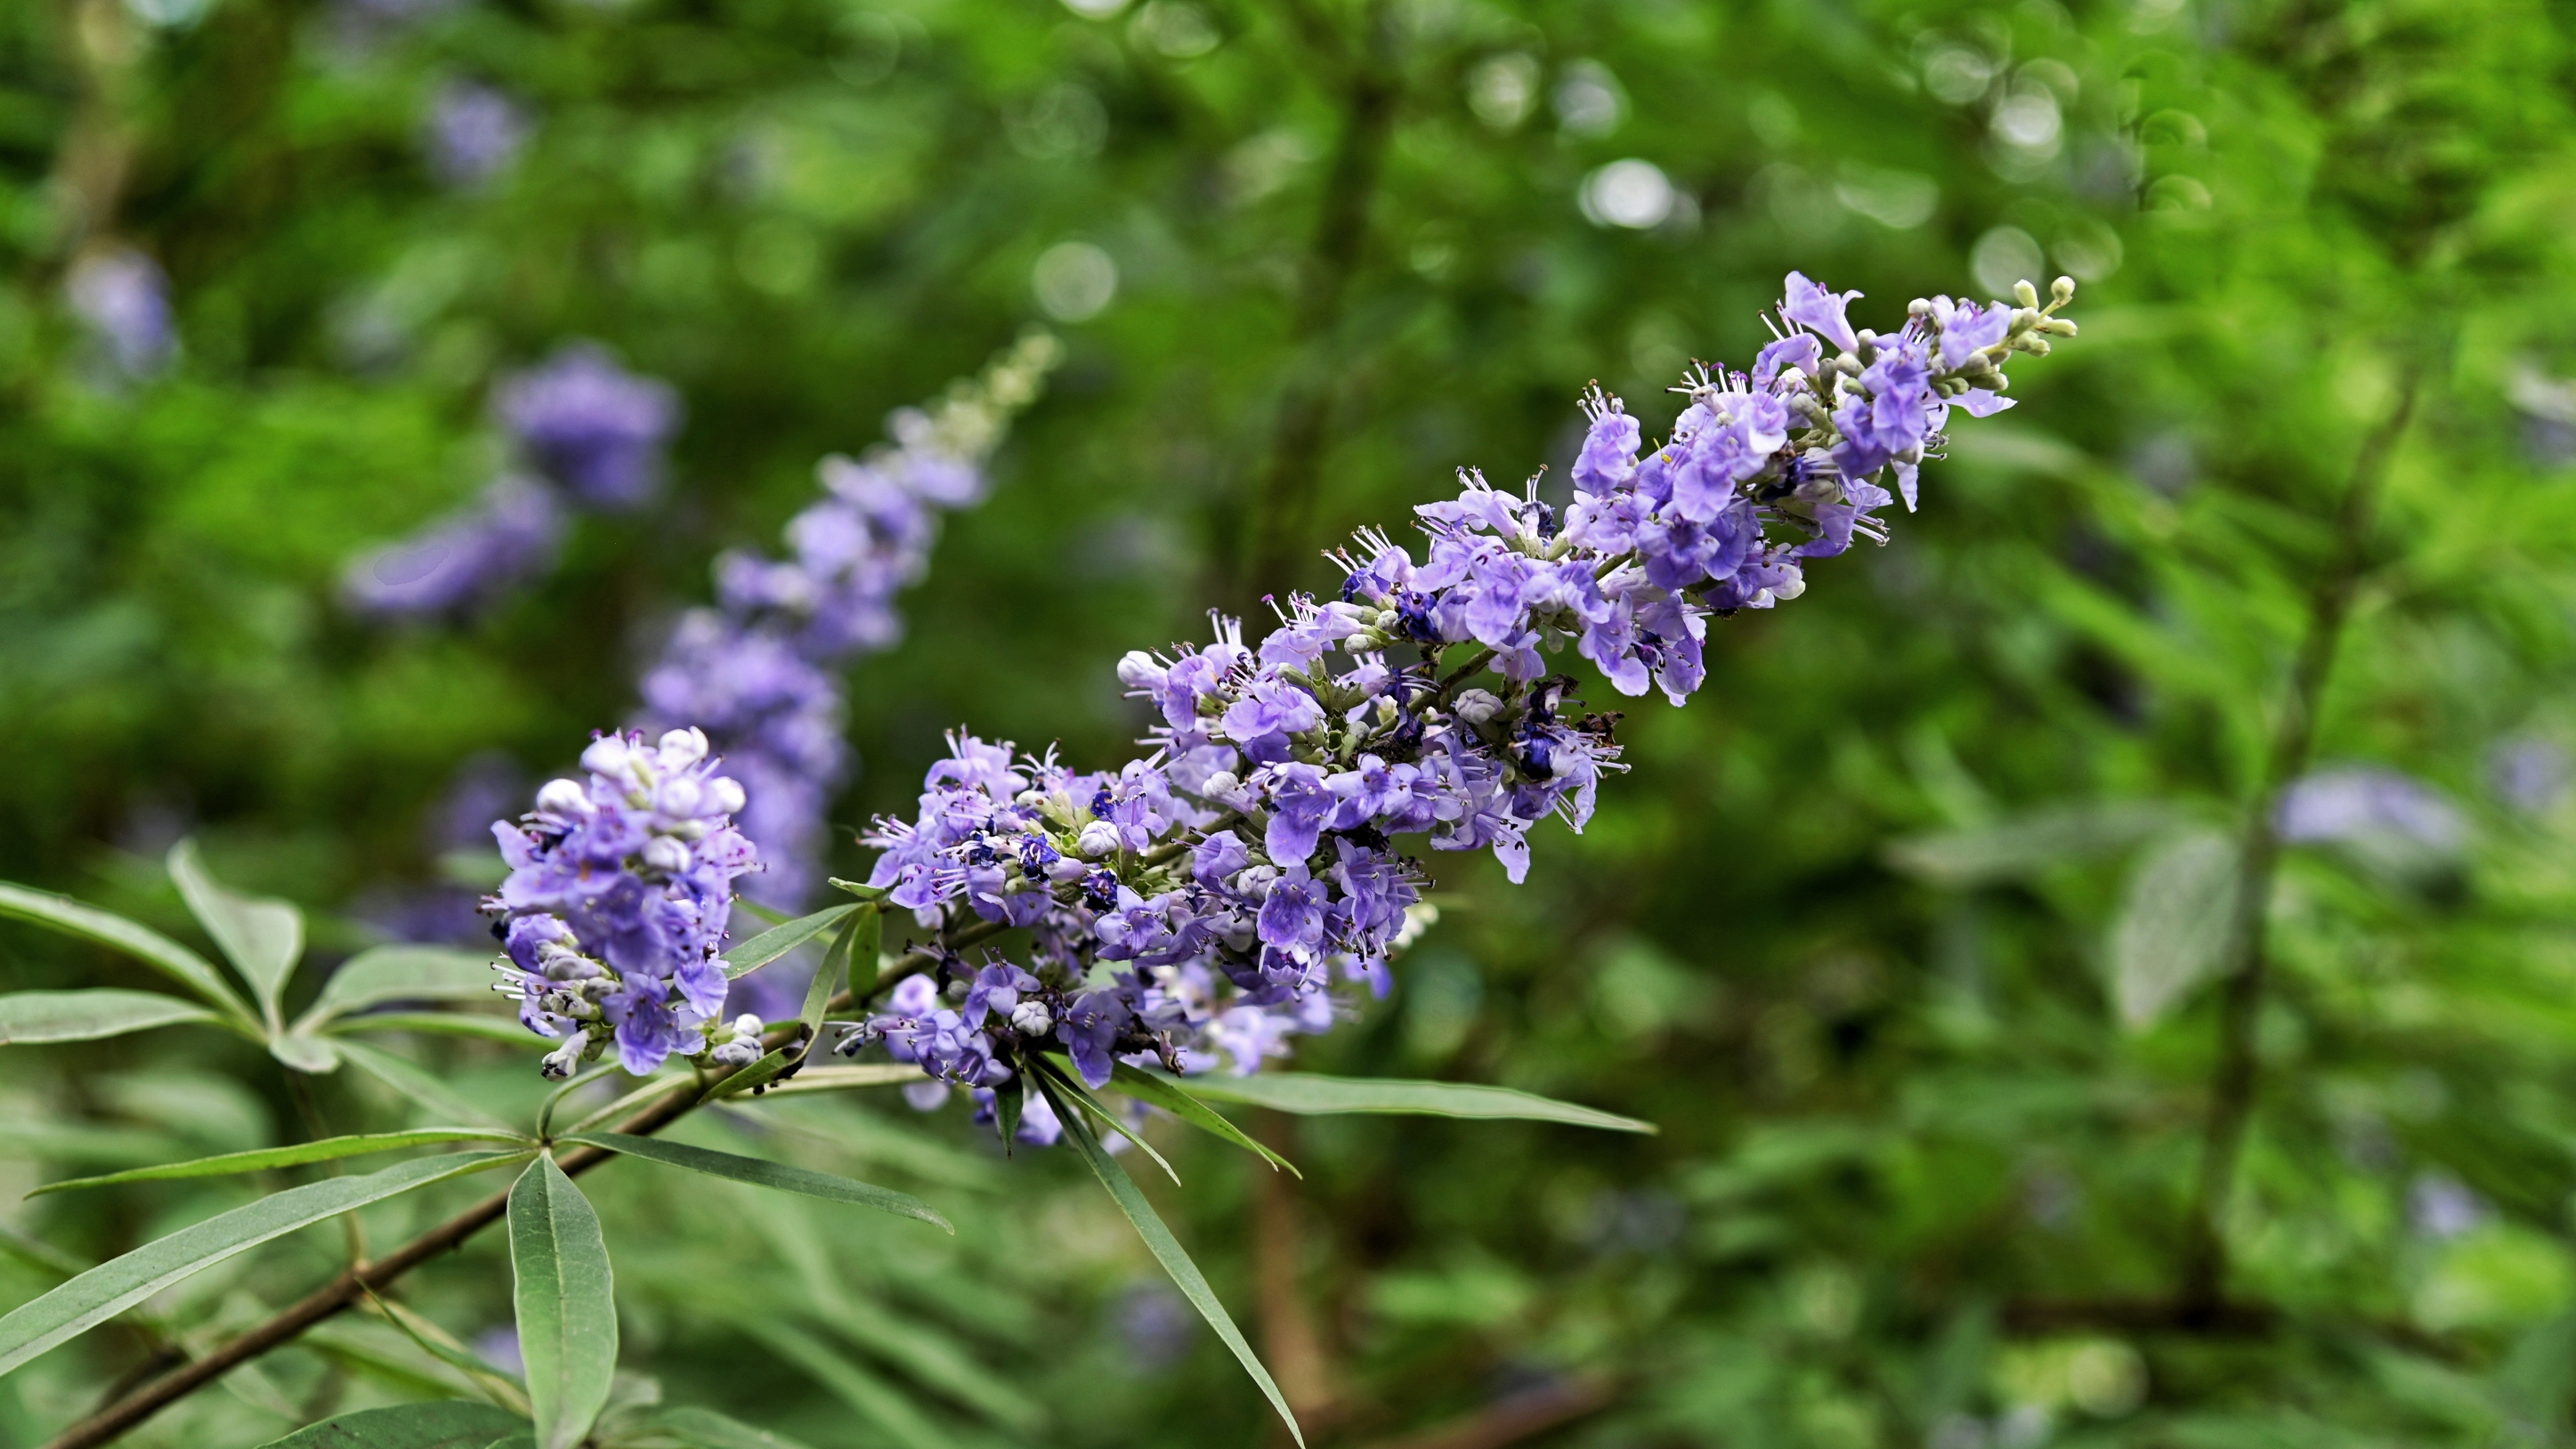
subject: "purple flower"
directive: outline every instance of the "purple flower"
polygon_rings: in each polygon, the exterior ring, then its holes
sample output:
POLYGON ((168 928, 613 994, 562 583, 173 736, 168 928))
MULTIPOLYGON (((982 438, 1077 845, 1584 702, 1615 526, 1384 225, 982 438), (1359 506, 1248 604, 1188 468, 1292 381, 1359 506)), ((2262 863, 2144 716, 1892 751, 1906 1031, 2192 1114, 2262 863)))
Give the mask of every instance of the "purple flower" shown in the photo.
POLYGON ((439 88, 424 130, 433 171, 444 184, 463 189, 479 188, 510 168, 525 145, 531 128, 526 111, 500 91, 473 81, 454 80, 439 88))
POLYGON ((1862 295, 1857 291, 1835 294, 1808 279, 1804 274, 1793 271, 1786 278, 1780 312, 1789 322, 1812 329, 1848 353, 1859 346, 1857 337, 1846 318, 1846 304, 1862 295))
POLYGON ((64 287, 71 307, 97 338, 116 373, 137 380, 161 371, 177 352, 177 337, 169 304, 167 278, 156 262, 133 248, 119 246, 88 254, 74 266, 64 287))
POLYGON ((1953 369, 1963 366, 1976 352, 2003 342, 2008 335, 2013 309, 2008 303, 1994 302, 1981 307, 1973 302, 1953 302, 1944 296, 1933 300, 1933 314, 1939 330, 1941 364, 1953 369))
POLYGON ((1257 780, 1267 799, 1270 814, 1265 833, 1265 850, 1277 862, 1302 861, 1312 854, 1318 837, 1338 803, 1319 766, 1302 763, 1267 766, 1257 780))
POLYGON ((489 485, 474 505, 433 523, 407 540, 383 546, 352 560, 343 577, 342 594, 355 611, 380 617, 418 617, 468 614, 492 604, 512 588, 548 570, 556 557, 565 523, 552 491, 524 476, 506 474, 489 485))
POLYGON ((1084 1083, 1095 1090, 1108 1084, 1115 1066, 1113 1047, 1131 1017, 1130 1009, 1116 992, 1093 992, 1076 999, 1057 1025, 1056 1035, 1065 1045, 1084 1083))
MULTIPOLYGON (((492 826, 511 874, 484 906, 503 926, 505 982, 498 988, 520 1000, 522 1022, 548 1038, 571 1030, 581 1039, 573 1057, 605 1045, 594 1028, 607 1027, 629 1072, 647 1073, 673 1052, 695 1056, 714 1046, 727 983, 716 958, 726 937, 735 879, 755 867, 755 851, 729 822, 745 801, 740 785, 717 772, 700 731, 675 729, 650 746, 641 733, 600 735, 582 757, 588 780, 559 779, 542 788, 529 815, 492 826)), ((547 1060, 550 1075, 567 1074, 576 1061, 560 1054, 547 1060)))
POLYGON ((649 500, 660 484, 662 447, 680 423, 681 409, 677 394, 667 383, 626 372, 594 343, 567 344, 540 367, 505 379, 496 396, 496 410, 507 428, 538 465, 588 507, 629 510, 649 500))
POLYGON ((2375 837, 2401 839, 2441 854, 2455 853, 2467 843, 2467 820, 2449 799, 2425 783, 2396 771, 2371 766, 2322 769, 2290 784, 2275 807, 2275 827, 2284 841, 2295 844, 2367 841, 2375 837))

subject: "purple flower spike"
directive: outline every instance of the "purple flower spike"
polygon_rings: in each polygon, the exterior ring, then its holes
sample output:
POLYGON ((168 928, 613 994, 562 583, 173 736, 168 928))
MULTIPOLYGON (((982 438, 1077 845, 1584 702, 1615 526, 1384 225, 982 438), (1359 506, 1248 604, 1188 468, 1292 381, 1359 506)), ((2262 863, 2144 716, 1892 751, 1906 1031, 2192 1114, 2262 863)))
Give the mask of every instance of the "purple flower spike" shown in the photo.
POLYGON ((626 372, 595 344, 577 343, 562 348, 542 366, 504 381, 495 404, 503 423, 541 467, 588 507, 619 510, 634 508, 649 500, 661 482, 661 448, 678 426, 682 412, 676 392, 668 383, 626 372))

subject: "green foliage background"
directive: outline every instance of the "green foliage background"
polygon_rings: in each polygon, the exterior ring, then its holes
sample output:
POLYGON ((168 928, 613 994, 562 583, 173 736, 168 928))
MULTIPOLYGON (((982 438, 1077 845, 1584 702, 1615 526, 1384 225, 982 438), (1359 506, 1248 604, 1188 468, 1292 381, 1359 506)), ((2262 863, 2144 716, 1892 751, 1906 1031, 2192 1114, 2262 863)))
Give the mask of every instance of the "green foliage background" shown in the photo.
MULTIPOLYGON (((1786 269, 1867 290, 1864 323, 1974 282, 2019 236, 2085 279, 2078 340, 2015 367, 2017 411, 1963 427, 1893 544, 1820 566, 1794 606, 1713 625, 1709 689, 1686 710, 1631 704, 1628 763, 1587 835, 1546 834, 1522 888, 1482 859, 1431 858, 1444 915, 1386 1000, 1298 1057, 1321 1070, 1502 1082, 1653 1119, 1658 1139, 1410 1118, 1267 1123, 1307 1173, 1282 1191, 1250 1159, 1174 1139, 1187 1189, 1151 1188, 1327 1443, 1673 1445, 2562 1443, 2576 1437, 2575 877, 2568 805, 2506 809, 2487 778, 2499 742, 2576 743, 2576 492, 2514 380, 2576 370, 2570 15, 2521 0, 2160 0, 2074 4, 1158 0, 1098 18, 1047 0, 465 0, 400 19, 277 0, 172 7, 37 0, 0 9, 0 872, 188 930, 153 857, 186 827, 234 882, 303 903, 326 953, 359 947, 364 893, 437 876, 426 820, 464 762, 495 750, 538 779, 629 709, 636 666, 722 547, 772 542, 812 472, 1039 321, 1032 264, 1067 239, 1104 248, 1121 280, 1000 457, 993 498, 947 528, 902 646, 853 670, 850 734, 866 763, 838 818, 904 809, 948 726, 1111 763, 1142 726, 1110 665, 1270 590, 1330 580, 1312 550, 1441 493, 1454 466, 1562 477, 1588 378, 1664 424, 1686 359, 1747 360, 1786 269), (2170 966, 2192 912, 2140 885, 2181 848, 2242 837, 2258 808, 2347 490, 2412 388, 2316 722, 2315 758, 2404 769, 2459 800, 2472 828, 2455 856, 2294 848, 2271 894, 2251 1127, 2221 1212, 2225 1302, 2187 1291, 2223 994, 2205 983, 2141 1025, 2118 1010, 2122 932, 2170 966), (470 497, 497 463, 488 384, 578 335, 679 386, 690 409, 664 502, 640 517, 583 520, 548 581, 467 627, 374 628, 335 601, 345 559, 470 497), (107 385, 60 294, 70 261, 103 238, 142 246, 172 275, 184 356, 165 378, 107 385), (442 189, 420 159, 429 97, 456 77, 499 85, 537 117, 526 155, 487 189, 442 189), (1584 179, 1623 157, 1655 162, 1684 199, 1647 231, 1587 220, 1584 179), (2450 1182, 2484 1205, 2464 1232, 2425 1232, 2408 1199, 2450 1182)), ((585 1181, 609 1223, 631 1370, 813 1445, 1246 1444, 1278 1431, 1222 1349, 1184 1316, 1165 1350, 1153 1266, 1077 1167, 875 1099, 779 1104, 761 1148, 914 1188, 959 1222, 950 1239, 622 1164, 585 1181)), ((254 1145, 306 1130, 272 1063, 169 1033, 0 1056, 0 1181, 254 1145)), ((440 1374, 377 1321, 352 1319, 141 1430, 139 1445, 254 1444, 332 1409, 421 1395, 440 1374)), ((154 1311, 164 1333, 199 1345, 327 1276, 344 1240, 317 1230, 199 1280, 154 1311)), ((13 1209, 11 1231, 95 1259, 240 1198, 230 1187, 162 1188, 13 1209)), ((0 1382, 0 1441, 38 1443, 145 1356, 141 1330, 96 1335, 0 1382)), ((406 1299, 462 1338, 508 1320, 507 1269, 491 1235, 412 1282, 406 1299)), ((0 973, 13 987, 135 983, 131 967, 10 926, 0 973)), ((539 1095, 530 1052, 428 1043, 467 1092, 518 1111, 539 1095)), ((342 1129, 400 1111, 333 1077, 317 1108, 342 1129)), ((0 1273, 11 1303, 51 1281, 23 1243, 0 1273)), ((409 1200, 364 1218, 371 1240, 431 1219, 409 1200)))

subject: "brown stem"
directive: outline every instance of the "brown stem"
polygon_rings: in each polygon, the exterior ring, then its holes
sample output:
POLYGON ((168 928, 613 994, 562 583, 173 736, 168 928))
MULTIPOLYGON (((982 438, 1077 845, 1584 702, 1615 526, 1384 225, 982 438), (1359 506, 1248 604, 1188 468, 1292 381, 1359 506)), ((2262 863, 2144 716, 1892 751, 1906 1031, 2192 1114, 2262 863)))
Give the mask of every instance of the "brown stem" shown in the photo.
POLYGON ((1595 1376, 1575 1376, 1511 1394, 1456 1420, 1412 1434, 1380 1442, 1372 1449, 1498 1449, 1537 1436, 1607 1407, 1619 1397, 1620 1387, 1614 1380, 1595 1376))
MULTIPOLYGON (((1320 1433, 1339 1417, 1340 1404, 1327 1348, 1301 1289, 1304 1225, 1287 1173, 1255 1171, 1253 1242, 1264 1357, 1298 1422, 1309 1432, 1320 1433)), ((1286 1158, 1295 1151, 1293 1120, 1281 1113, 1257 1111, 1254 1129, 1263 1143, 1286 1158)))
POLYGON ((1279 406, 1269 457, 1253 496, 1243 578, 1256 591, 1267 581, 1289 581, 1303 551, 1338 375, 1322 342, 1335 327, 1364 246, 1368 214, 1402 88, 1387 53, 1391 35, 1385 0, 1372 0, 1363 19, 1366 30, 1343 87, 1342 127, 1326 178, 1290 333, 1296 357, 1279 406))
MULTIPOLYGON (((239 1365, 281 1346, 428 1260, 454 1248, 506 1214, 507 1190, 492 1194, 383 1257, 354 1265, 299 1301, 205 1355, 122 1396, 55 1437, 43 1449, 87 1449, 110 1442, 169 1405, 239 1365)), ((693 1080, 617 1125, 616 1132, 650 1136, 695 1109, 706 1098, 693 1080)), ((901 957, 878 977, 886 985, 936 962, 939 952, 925 947, 901 957)), ((582 1147, 557 1153, 556 1162, 567 1175, 578 1175, 614 1155, 594 1148, 582 1147)), ((950 948, 997 935, 1004 926, 981 922, 944 934, 950 948)), ((793 1043, 802 1023, 792 1023, 769 1032, 763 1043, 772 1049, 793 1043)), ((874 990, 856 997, 846 991, 835 996, 833 1006, 846 1008, 874 990)), ((731 1069, 711 1077, 713 1081, 732 1074, 731 1069)))
POLYGON ((2409 422, 2416 400, 2420 371, 2411 365, 2400 378, 2398 400, 2387 418, 2365 439, 2340 505, 2331 551, 2310 590, 2307 624, 2258 787, 2248 802, 2242 833, 2241 866, 2224 961, 2218 1058, 2204 1131, 2204 1144, 2183 1251, 2180 1299, 2192 1312, 2208 1315, 2223 1313, 2227 1264, 2222 1224, 2259 1080, 2258 1027, 2268 967, 2266 918, 2281 849, 2273 814, 2280 793, 2307 770, 2313 753, 2318 715, 2357 590, 2365 574, 2377 505, 2393 448, 2409 422))

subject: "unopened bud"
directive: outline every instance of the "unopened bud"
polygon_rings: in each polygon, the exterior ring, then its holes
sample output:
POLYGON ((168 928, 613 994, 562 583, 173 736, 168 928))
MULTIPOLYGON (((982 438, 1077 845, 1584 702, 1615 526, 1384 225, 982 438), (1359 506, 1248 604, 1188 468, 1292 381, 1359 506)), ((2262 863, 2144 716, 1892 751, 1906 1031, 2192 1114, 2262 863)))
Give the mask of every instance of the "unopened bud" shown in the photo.
POLYGON ((576 1029, 558 1050, 548 1054, 541 1060, 541 1074, 548 1080, 564 1080, 572 1074, 589 1043, 589 1035, 586 1029, 576 1029))
POLYGON ((2062 275, 2054 280, 2051 287, 2052 301, 2060 307, 2072 301, 2078 286, 2073 278, 2062 275))
POLYGON ((1042 1000, 1031 999, 1021 1001, 1011 1012, 1009 1022, 1013 1029, 1025 1036, 1041 1038, 1053 1030, 1054 1021, 1050 1008, 1042 1000))
POLYGON ((2027 278, 2014 282, 2014 296, 2022 307, 2035 309, 2039 306, 2038 293, 2033 284, 2027 278))
POLYGON ((641 853, 645 866, 674 876, 687 870, 693 860, 689 846, 669 836, 655 836, 646 843, 641 853))
POLYGON ((590 806, 587 792, 581 784, 569 779, 555 779, 541 788, 536 798, 537 814, 561 819, 579 818, 588 814, 590 806))
POLYGON ((665 768, 681 768, 705 758, 709 751, 709 743, 702 730, 691 727, 667 732, 659 740, 659 751, 662 757, 661 762, 665 768))
POLYGON ((1166 673, 1149 652, 1141 649, 1130 651, 1121 658, 1117 666, 1117 675, 1121 682, 1131 688, 1142 689, 1154 688, 1161 684, 1166 673))
POLYGON ((1199 793, 1206 798, 1221 798, 1231 795, 1240 788, 1240 779, 1231 771, 1219 770, 1207 777, 1199 793))
POLYGON ((1078 838, 1078 849, 1082 855, 1096 859, 1116 853, 1120 847, 1120 837, 1117 828, 1106 821, 1095 820, 1084 826, 1078 838))
POLYGON ((1455 713, 1461 718, 1473 724, 1489 723, 1505 707, 1499 697, 1483 689, 1468 689, 1459 694, 1454 702, 1455 713))
POLYGON ((597 739, 583 751, 580 762, 585 769, 595 774, 621 778, 627 776, 632 754, 628 743, 621 735, 611 734, 597 739))
POLYGON ((705 783, 702 805, 707 812, 729 815, 740 813, 746 802, 746 793, 740 784, 729 777, 718 777, 705 783))

